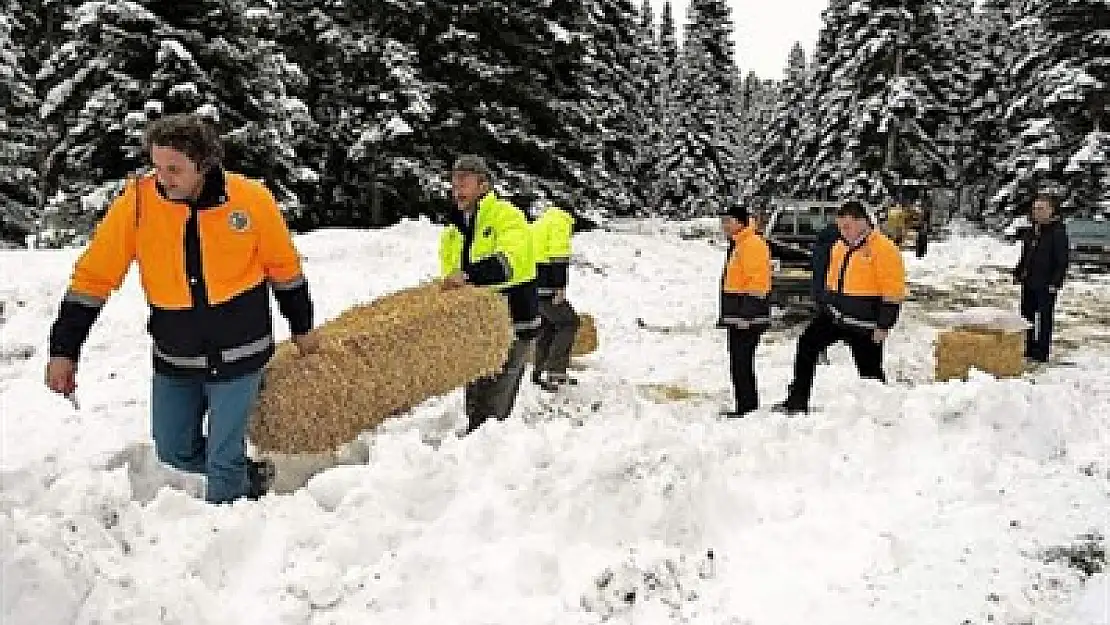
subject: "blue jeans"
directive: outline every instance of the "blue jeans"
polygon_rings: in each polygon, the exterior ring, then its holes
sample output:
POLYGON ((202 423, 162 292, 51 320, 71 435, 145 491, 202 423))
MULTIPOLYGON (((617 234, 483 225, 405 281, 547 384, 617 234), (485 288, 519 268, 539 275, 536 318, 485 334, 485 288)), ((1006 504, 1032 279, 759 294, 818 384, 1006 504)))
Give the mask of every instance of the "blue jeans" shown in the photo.
POLYGON ((207 475, 206 501, 213 503, 229 502, 246 495, 249 488, 245 438, 248 419, 259 394, 261 371, 225 381, 209 381, 202 378, 173 377, 160 374, 154 374, 152 389, 152 430, 157 456, 163 462, 179 470, 207 475), (208 433, 204 433, 204 416, 208 414, 208 433))

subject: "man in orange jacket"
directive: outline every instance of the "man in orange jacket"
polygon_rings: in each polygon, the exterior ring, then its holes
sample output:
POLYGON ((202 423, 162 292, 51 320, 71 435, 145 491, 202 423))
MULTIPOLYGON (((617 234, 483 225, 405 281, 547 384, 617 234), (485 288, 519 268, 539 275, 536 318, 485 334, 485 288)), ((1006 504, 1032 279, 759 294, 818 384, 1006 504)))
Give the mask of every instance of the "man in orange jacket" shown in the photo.
POLYGON ((771 286, 771 259, 769 247, 752 226, 748 210, 742 207, 735 207, 722 217, 722 229, 729 238, 729 251, 722 278, 720 313, 719 325, 727 329, 731 377, 736 405, 735 411, 724 412, 723 416, 734 418, 742 417, 758 408, 757 382, 754 367, 754 355, 762 334, 770 324, 770 308, 768 297, 771 286))
POLYGON ((793 414, 807 412, 819 354, 836 342, 843 341, 849 345, 860 377, 885 380, 882 365, 882 345, 897 320, 906 289, 904 268, 900 251, 889 238, 873 228, 865 208, 858 201, 847 201, 837 212, 837 224, 841 236, 832 247, 825 279, 826 295, 818 305, 818 313, 799 339, 794 367, 794 377, 785 401, 775 406, 777 411, 793 414))
POLYGON ((150 311, 148 328, 153 340, 152 431, 158 459, 178 469, 207 475, 206 501, 217 503, 262 496, 267 486, 267 466, 246 458, 246 426, 259 392, 262 370, 274 351, 269 295, 271 287, 301 353, 316 350, 312 303, 298 254, 275 199, 261 183, 222 169, 222 144, 216 130, 195 116, 177 115, 153 121, 144 138, 144 148, 150 155, 156 172, 129 184, 108 210, 77 263, 50 334, 46 386, 68 397, 75 391, 79 352, 109 295, 119 288, 133 261, 137 263, 150 311), (202 430, 206 412, 208 419, 207 437, 202 430))

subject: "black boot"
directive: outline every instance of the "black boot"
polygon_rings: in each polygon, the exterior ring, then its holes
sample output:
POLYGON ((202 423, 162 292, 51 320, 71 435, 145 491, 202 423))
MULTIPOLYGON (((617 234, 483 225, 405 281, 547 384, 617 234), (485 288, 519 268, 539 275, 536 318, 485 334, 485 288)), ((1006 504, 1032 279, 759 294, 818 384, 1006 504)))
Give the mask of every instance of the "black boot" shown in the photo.
POLYGON ((272 462, 266 459, 260 460, 247 459, 248 487, 247 499, 256 500, 260 498, 268 492, 272 484, 275 474, 275 468, 272 462))
POLYGON ((793 416, 799 414, 806 414, 809 412, 808 407, 794 403, 789 400, 776 404, 772 408, 772 412, 782 413, 788 416, 793 416))

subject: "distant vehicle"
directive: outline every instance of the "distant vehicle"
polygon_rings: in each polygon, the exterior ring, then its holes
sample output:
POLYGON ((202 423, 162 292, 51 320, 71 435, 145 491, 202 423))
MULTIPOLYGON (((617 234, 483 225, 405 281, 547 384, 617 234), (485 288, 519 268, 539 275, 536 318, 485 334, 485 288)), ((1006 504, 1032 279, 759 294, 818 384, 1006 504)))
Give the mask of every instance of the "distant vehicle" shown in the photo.
POLYGON ((818 233, 835 220, 841 202, 834 202, 790 199, 776 199, 771 201, 772 210, 763 230, 763 234, 771 249, 773 268, 771 302, 782 307, 812 307, 812 249, 818 233))
POLYGON ((1065 221, 1069 242, 1069 261, 1078 264, 1110 265, 1110 220, 1099 218, 1073 218, 1065 221))

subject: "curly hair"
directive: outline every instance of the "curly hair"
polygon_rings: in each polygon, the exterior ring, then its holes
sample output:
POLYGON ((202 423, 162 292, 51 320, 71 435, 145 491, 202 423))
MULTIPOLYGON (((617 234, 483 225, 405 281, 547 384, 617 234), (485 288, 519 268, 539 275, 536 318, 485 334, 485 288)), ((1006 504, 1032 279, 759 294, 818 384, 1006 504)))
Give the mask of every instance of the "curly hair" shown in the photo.
POLYGON ((224 154, 222 141, 216 128, 199 116, 187 114, 178 114, 162 117, 150 123, 144 135, 143 144, 144 151, 149 154, 153 146, 168 147, 183 153, 202 170, 221 165, 224 154))

